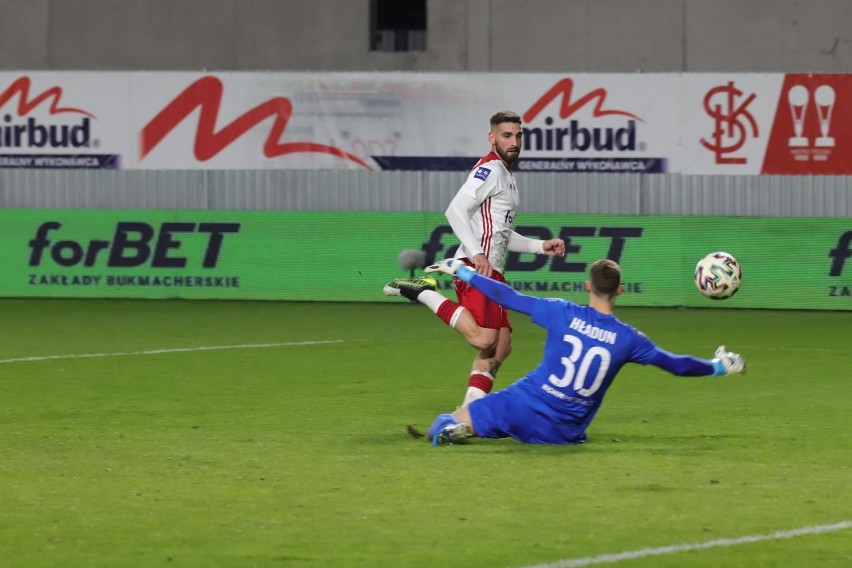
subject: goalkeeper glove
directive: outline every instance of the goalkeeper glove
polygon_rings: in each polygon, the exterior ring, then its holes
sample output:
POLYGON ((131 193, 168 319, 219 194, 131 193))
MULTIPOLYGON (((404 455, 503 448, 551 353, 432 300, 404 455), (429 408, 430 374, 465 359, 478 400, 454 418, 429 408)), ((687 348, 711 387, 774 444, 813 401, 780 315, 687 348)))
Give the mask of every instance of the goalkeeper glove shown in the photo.
POLYGON ((468 283, 476 273, 474 269, 471 268, 462 261, 458 259, 444 259, 444 260, 426 267, 424 271, 428 273, 435 272, 440 272, 452 275, 468 283))
POLYGON ((746 370, 746 363, 743 357, 738 354, 725 351, 725 346, 719 346, 714 353, 715 357, 712 361, 714 371, 713 376, 734 374, 739 373, 744 373, 746 370))

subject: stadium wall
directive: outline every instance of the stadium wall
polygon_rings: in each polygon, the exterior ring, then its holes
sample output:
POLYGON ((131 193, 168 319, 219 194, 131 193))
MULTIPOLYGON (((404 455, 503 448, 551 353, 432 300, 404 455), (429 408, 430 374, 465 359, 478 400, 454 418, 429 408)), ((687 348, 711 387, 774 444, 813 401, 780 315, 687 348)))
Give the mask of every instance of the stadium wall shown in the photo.
MULTIPOLYGON (((463 172, 417 172, 407 171, 373 172, 342 170, 232 170, 228 171, 174 170, 158 171, 80 170, 0 170, 0 209, 148 209, 171 210, 360 211, 443 212, 465 177, 463 172)), ((852 176, 688 176, 673 174, 580 174, 527 172, 516 174, 522 193, 522 213, 659 215, 699 215, 852 218, 852 176)))

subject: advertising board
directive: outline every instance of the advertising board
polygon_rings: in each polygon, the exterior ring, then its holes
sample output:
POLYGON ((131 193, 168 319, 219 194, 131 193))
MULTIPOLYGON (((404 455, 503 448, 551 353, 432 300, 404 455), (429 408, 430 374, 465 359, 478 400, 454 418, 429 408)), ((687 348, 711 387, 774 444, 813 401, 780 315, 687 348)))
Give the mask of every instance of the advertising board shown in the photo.
POLYGON ((515 110, 523 119, 525 140, 516 170, 601 173, 666 173, 743 175, 776 174, 852 174, 852 74, 731 74, 365 73, 0 72, 0 168, 176 169, 238 169, 468 170, 487 150, 488 119, 496 110, 515 110))
MULTIPOLYGON (((458 243, 441 213, 95 210, 2 210, 0 220, 5 229, 0 235, 0 297, 101 297, 384 302, 401 300, 382 296, 382 286, 393 278, 410 275, 397 261, 404 250, 417 250, 426 264, 452 255, 458 243)), ((600 258, 611 258, 622 266, 625 287, 619 305, 852 310, 852 224, 846 219, 729 218, 684 216, 538 215, 525 215, 515 229, 522 234, 543 239, 558 236, 566 240, 565 258, 509 253, 506 280, 519 292, 544 297, 563 297, 582 304, 587 299, 582 287, 590 264, 600 258), (733 298, 719 303, 705 299, 691 281, 696 262, 709 252, 720 250, 733 254, 743 267, 743 286, 733 298)), ((450 279, 441 279, 444 294, 454 298, 450 279)))

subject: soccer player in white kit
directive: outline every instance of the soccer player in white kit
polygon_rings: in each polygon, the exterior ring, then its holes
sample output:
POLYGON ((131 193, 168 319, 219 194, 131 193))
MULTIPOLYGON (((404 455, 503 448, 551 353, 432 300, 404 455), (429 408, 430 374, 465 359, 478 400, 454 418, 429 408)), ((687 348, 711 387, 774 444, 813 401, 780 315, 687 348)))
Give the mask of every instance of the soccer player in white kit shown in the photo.
MULTIPOLYGON (((523 135, 520 115, 510 111, 500 111, 491 117, 488 137, 492 150, 475 165, 447 209, 446 218, 461 243, 455 256, 481 275, 504 283, 503 268, 507 251, 561 256, 565 254, 564 240, 558 238, 545 240, 533 239, 520 235, 513 230, 519 199, 518 190, 511 167, 519 157, 523 135)), ((437 282, 431 278, 397 279, 385 286, 384 293, 388 295, 400 295, 424 304, 446 323, 453 328, 463 309, 471 313, 477 325, 458 332, 478 351, 472 365, 462 406, 483 397, 491 391, 497 371, 511 352, 511 325, 506 311, 475 288, 458 278, 454 278, 458 304, 435 292, 437 282)))

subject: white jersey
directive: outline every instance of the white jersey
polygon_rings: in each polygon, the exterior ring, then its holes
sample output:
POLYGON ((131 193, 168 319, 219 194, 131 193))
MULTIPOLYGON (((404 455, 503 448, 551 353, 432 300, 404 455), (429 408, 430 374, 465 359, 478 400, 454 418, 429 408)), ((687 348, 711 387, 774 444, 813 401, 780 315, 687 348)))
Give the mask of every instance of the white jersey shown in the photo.
POLYGON ((519 194, 513 174, 498 155, 492 151, 480 160, 471 171, 465 183, 459 190, 447 212, 447 219, 461 243, 454 257, 472 259, 476 254, 484 253, 494 269, 502 272, 510 238, 513 232, 516 210, 519 204, 519 194), (464 210, 469 220, 466 227, 462 227, 464 219, 458 219, 464 210))

